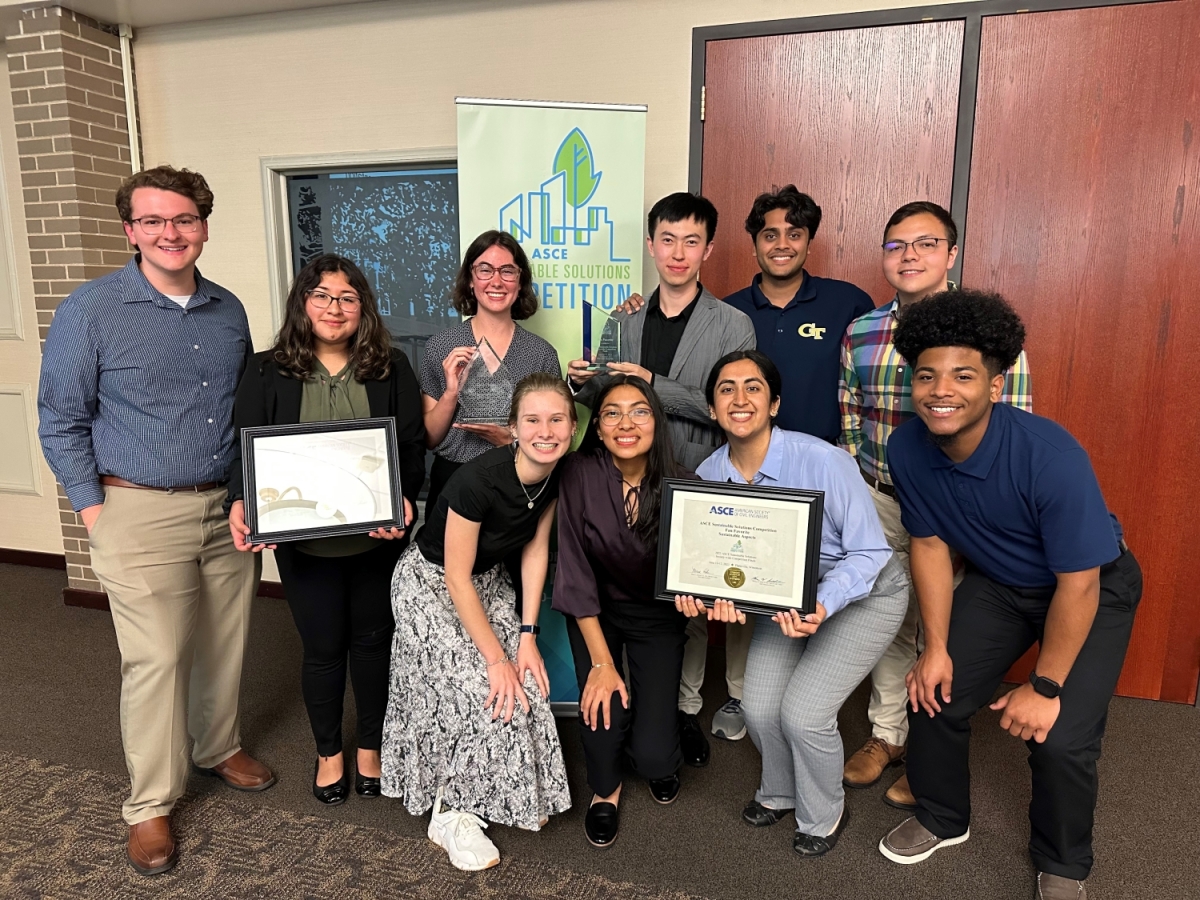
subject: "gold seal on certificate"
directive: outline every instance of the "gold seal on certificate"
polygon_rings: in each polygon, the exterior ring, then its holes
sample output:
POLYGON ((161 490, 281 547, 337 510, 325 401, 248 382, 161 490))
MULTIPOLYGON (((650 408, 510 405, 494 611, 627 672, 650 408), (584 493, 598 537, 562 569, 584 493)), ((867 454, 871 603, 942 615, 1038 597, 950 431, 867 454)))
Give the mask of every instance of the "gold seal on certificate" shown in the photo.
POLYGON ((740 610, 770 615, 781 609, 795 609, 802 613, 815 612, 823 502, 823 492, 674 479, 664 479, 656 591, 658 599, 673 600, 676 594, 688 594, 709 600, 719 598, 733 601, 740 610))

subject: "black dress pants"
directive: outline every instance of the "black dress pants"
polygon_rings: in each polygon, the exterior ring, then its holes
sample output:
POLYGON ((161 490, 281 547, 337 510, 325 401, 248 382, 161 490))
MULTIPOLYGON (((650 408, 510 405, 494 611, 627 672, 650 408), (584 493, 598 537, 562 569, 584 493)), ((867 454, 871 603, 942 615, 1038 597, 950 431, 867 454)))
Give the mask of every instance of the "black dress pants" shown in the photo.
MULTIPOLYGON (((1044 743, 1027 741, 1032 779, 1029 852, 1037 870, 1071 879, 1086 880, 1092 865, 1092 826, 1098 787, 1096 766, 1105 729, 1108 706, 1120 674, 1142 590, 1142 573, 1134 556, 1127 551, 1100 570, 1100 600, 1094 623, 1060 693, 1061 711, 1044 743)), ((947 649, 953 663, 952 701, 934 716, 910 710, 907 773, 918 804, 917 820, 933 834, 945 838, 965 834, 971 817, 968 753, 971 716, 992 699, 1008 668, 1042 637, 1054 588, 1024 589, 998 584, 971 567, 954 595, 947 649)))
POLYGON ((282 543, 275 552, 284 591, 303 644, 302 691, 319 755, 330 756, 342 752, 343 707, 348 656, 358 721, 357 748, 367 750, 380 750, 389 686, 390 651, 394 625, 390 595, 390 584, 395 564, 407 541, 380 541, 380 546, 363 553, 344 557, 317 557, 282 543))
MULTIPOLYGON (((628 662, 629 675, 626 686, 631 705, 625 710, 618 692, 611 695, 610 728, 605 730, 601 711, 600 722, 594 731, 580 721, 589 785, 598 796, 610 796, 622 782, 622 751, 629 755, 635 771, 647 780, 663 779, 679 771, 682 761, 676 712, 679 680, 682 672, 686 618, 667 603, 649 600, 645 603, 605 603, 598 618, 607 644, 619 674, 624 652, 628 662)), ((591 671, 591 656, 575 618, 567 615, 566 622, 581 696, 591 671)))

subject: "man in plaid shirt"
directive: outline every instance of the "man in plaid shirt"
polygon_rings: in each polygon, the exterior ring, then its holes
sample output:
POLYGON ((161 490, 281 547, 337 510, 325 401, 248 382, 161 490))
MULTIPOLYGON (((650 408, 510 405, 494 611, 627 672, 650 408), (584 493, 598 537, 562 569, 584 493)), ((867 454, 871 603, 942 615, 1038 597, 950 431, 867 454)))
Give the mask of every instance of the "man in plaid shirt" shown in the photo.
MULTIPOLYGON (((911 371, 891 344, 898 313, 908 305, 937 292, 954 289, 947 277, 958 253, 956 225, 948 212, 936 203, 921 201, 904 205, 893 214, 885 228, 882 265, 885 276, 897 293, 893 301, 856 319, 848 328, 842 342, 839 393, 842 421, 839 445, 856 457, 878 511, 889 544, 906 570, 909 566, 909 536, 904 529, 886 461, 886 444, 894 429, 915 416, 911 400, 911 371)), ((906 676, 916 661, 919 610, 914 592, 910 592, 909 610, 900 630, 872 672, 872 690, 868 713, 873 735, 845 764, 844 783, 850 788, 866 788, 878 782, 887 766, 901 763, 908 732, 906 676)), ((1028 361, 1023 350, 1017 362, 1007 373, 1002 401, 1031 412, 1032 400, 1028 361)), ((885 802, 900 809, 914 809, 916 805, 904 775, 885 794, 885 802)))

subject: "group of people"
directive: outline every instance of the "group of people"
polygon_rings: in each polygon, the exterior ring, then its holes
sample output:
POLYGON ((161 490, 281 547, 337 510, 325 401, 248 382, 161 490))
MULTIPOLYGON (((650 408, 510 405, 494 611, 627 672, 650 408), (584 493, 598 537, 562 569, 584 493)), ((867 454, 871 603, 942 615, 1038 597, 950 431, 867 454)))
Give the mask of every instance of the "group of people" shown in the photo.
POLYGON ((627 762, 660 805, 677 799, 683 765, 706 766, 711 749, 699 719, 710 620, 725 623, 727 701, 714 713, 710 733, 727 741, 749 736, 763 758, 760 785, 741 817, 757 829, 793 817, 795 852, 813 858, 832 851, 850 820, 844 789, 872 786, 891 764, 907 766, 884 800, 913 814, 880 840, 881 854, 906 865, 969 838, 969 721, 985 703, 1002 712, 1000 726, 1028 742, 1033 779, 1030 846, 1038 898, 1085 898, 1101 738, 1141 592, 1141 574, 1080 445, 1057 424, 1032 414, 1022 320, 999 296, 950 284, 958 233, 948 212, 926 200, 901 206, 883 228, 882 267, 897 296, 879 309, 853 284, 808 274, 804 264, 822 217, 817 203, 791 185, 758 196, 745 222, 761 271, 748 288, 719 301, 698 280, 716 234, 717 210, 702 196, 672 193, 650 209, 647 242, 660 285, 623 305, 620 358, 601 371, 579 358, 562 373, 555 348, 519 325, 539 308, 526 253, 508 233, 487 231, 468 246, 451 297, 462 322, 429 339, 418 377, 405 354, 392 347, 369 282, 350 259, 323 254, 297 273, 273 348, 254 355, 245 314, 236 297, 198 273, 214 197, 200 174, 164 166, 131 175, 116 198, 135 255, 124 269, 81 287, 60 305, 46 341, 39 397, 43 451, 89 534, 93 568, 108 594, 122 659, 121 729, 132 788, 124 807, 130 864, 145 875, 168 871, 178 859, 169 819, 191 766, 240 790, 267 790, 275 775, 241 748, 237 694, 260 558, 245 518, 239 430, 247 426, 382 417, 395 419, 404 526, 273 546, 285 594, 303 644, 302 691, 316 745, 312 794, 329 805, 356 795, 398 797, 413 815, 430 813, 428 836, 463 870, 498 864, 487 823, 537 830, 571 802, 536 624, 557 529, 552 605, 565 615, 580 694, 579 723, 591 794, 583 830, 597 848, 616 841, 627 762), (654 599, 664 477, 823 491, 816 612, 749 616, 724 599, 654 599), (465 370, 485 338, 517 382, 489 425, 462 421, 459 392, 465 370), (872 739, 845 761, 836 715, 852 691, 870 676, 872 739), (1031 681, 992 701, 1009 666, 1037 641, 1041 646, 1031 681), (353 766, 344 756, 342 722, 348 668, 358 716, 353 766), (414 529, 427 449, 435 451, 422 527, 414 529), (591 411, 576 452, 579 404, 591 411))

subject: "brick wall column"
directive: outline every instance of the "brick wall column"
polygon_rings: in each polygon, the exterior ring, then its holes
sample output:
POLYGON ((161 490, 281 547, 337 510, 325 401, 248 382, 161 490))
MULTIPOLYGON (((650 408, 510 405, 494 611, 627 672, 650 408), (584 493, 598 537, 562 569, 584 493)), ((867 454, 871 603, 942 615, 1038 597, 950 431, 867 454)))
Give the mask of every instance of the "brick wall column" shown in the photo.
MULTIPOLYGON (((119 39, 114 29, 60 6, 27 10, 7 28, 6 45, 40 340, 44 341, 56 307, 76 287, 126 264, 132 253, 114 206, 115 190, 131 172, 128 131, 119 39)), ((87 533, 59 485, 58 500, 70 589, 98 592, 103 590, 91 568, 87 533)))

